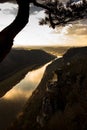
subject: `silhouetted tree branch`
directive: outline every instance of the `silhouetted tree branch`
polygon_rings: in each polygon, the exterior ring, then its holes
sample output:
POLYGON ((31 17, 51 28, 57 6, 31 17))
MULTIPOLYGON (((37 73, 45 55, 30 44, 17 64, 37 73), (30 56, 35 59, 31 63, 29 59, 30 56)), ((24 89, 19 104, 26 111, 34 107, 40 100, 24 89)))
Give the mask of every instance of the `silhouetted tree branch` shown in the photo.
POLYGON ((85 0, 80 1, 75 3, 76 2, 72 2, 68 1, 67 3, 62 3, 57 0, 53 1, 51 0, 51 1, 45 4, 44 6, 40 4, 35 3, 35 5, 46 9, 45 14, 46 12, 46 17, 40 21, 40 25, 46 24, 50 24, 51 27, 54 28, 57 26, 65 25, 66 24, 80 19, 84 19, 87 18, 87 1, 85 0))
POLYGON ((13 44, 13 40, 18 33, 25 27, 28 22, 30 6, 30 3, 32 3, 36 6, 45 9, 45 11, 46 17, 40 21, 40 25, 47 24, 49 24, 52 28, 56 28, 54 27, 64 25, 66 24, 80 19, 87 18, 87 1, 85 0, 80 1, 82 2, 73 3, 69 1, 65 4, 66 3, 62 3, 57 0, 52 0, 46 1, 43 3, 38 3, 37 0, 16 0, 19 7, 17 16, 16 17, 14 21, 8 26, 0 32, 0 63, 9 52, 10 51, 13 44))
POLYGON ((24 1, 26 0, 17 0, 18 6, 18 13, 14 21, 8 26, 0 32, 0 63, 9 52, 10 51, 13 44, 13 40, 18 33, 23 29, 28 22, 29 14, 29 7, 30 9, 29 5, 29 1, 28 0, 24 1))

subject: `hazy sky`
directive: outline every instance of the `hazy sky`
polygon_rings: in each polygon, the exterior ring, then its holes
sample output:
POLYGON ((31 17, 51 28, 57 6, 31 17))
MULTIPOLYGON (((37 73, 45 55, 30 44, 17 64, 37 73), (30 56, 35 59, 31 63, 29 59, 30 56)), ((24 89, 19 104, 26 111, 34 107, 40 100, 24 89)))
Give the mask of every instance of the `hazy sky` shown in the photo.
MULTIPOLYGON (((38 22, 40 19, 40 18, 44 17, 44 11, 39 8, 32 6, 31 8, 31 12, 29 22, 25 28, 20 32, 14 40, 14 46, 23 46, 28 45, 26 46, 33 45, 70 45, 74 46, 83 45, 87 45, 87 20, 83 21, 79 21, 77 24, 73 25, 71 24, 64 27, 57 28, 54 30, 48 27, 47 25, 43 26, 39 26, 38 22)), ((14 19, 17 13, 17 5, 12 3, 0 3, 0 30, 1 30, 11 23, 14 19)))

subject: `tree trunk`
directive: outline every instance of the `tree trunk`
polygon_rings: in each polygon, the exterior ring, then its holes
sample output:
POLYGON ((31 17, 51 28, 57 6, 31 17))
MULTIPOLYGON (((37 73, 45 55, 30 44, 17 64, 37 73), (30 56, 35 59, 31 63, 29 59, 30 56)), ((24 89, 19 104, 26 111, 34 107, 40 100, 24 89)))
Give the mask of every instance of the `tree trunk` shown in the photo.
MULTIPOLYGON (((29 9, 30 9, 29 5, 30 5, 28 1, 26 0, 27 1, 22 0, 24 1, 21 0, 23 2, 18 2, 19 10, 18 8, 18 13, 14 21, 8 26, 0 32, 0 63, 2 61, 9 52, 10 51, 13 44, 13 40, 18 33, 23 29, 28 22, 29 14, 29 9)), ((20 1, 20 0, 16 0, 19 1, 20 1)))

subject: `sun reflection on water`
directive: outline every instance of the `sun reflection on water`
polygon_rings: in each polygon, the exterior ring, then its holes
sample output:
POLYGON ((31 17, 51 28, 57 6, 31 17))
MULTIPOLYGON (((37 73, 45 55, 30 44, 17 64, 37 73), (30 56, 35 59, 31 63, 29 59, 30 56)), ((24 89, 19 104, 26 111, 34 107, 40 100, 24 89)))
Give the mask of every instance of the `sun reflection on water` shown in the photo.
POLYGON ((46 63, 46 65, 36 70, 29 72, 22 81, 15 86, 12 88, 14 89, 12 89, 8 92, 7 92, 3 98, 3 99, 8 100, 18 100, 16 99, 20 100, 19 99, 21 100, 21 98, 24 98, 25 100, 30 97, 30 96, 34 90, 38 85, 41 80, 45 69, 47 65, 46 63))

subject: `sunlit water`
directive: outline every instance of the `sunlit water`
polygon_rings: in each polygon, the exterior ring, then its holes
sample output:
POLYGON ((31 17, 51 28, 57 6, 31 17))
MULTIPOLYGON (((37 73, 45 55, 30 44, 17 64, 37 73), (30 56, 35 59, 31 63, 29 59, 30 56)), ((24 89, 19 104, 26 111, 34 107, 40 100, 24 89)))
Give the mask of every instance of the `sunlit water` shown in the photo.
POLYGON ((27 74, 23 80, 15 86, 8 92, 5 95, 5 96, 0 99, 0 130, 4 130, 4 128, 6 128, 17 115, 22 109, 24 106, 24 105, 36 87, 37 87, 41 80, 46 67, 49 64, 47 64, 42 67, 36 70, 32 71, 27 74))
MULTIPOLYGON (((29 98, 32 93, 38 85, 40 82, 42 78, 45 71, 47 65, 51 63, 52 61, 48 63, 42 67, 36 70, 34 70, 28 73, 23 80, 22 80, 8 92, 0 99, 0 130, 5 130, 6 127, 9 126, 9 125, 15 118, 20 112, 23 108, 26 102, 29 98)), ((58 56, 57 58, 59 58, 58 56)))
POLYGON ((39 69, 29 72, 21 82, 19 83, 11 90, 2 98, 5 100, 15 100, 16 98, 16 101, 20 99, 19 98, 22 100, 21 98, 24 97, 22 98, 26 100, 28 97, 29 99, 29 97, 32 93, 32 92, 36 87, 36 85, 37 87, 43 75, 46 65, 45 66, 39 69))

